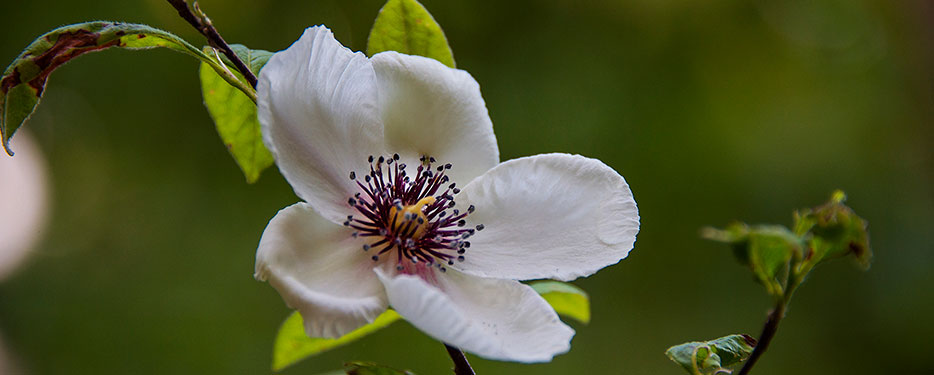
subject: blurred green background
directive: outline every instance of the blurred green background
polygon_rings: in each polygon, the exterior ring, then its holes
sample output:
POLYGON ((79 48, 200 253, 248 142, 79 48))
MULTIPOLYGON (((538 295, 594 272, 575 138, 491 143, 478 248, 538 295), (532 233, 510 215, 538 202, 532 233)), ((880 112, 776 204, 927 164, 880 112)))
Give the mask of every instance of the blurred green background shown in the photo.
MULTIPOLYGON (((496 130, 503 160, 545 152, 574 152, 601 159, 627 177, 639 205, 643 226, 634 250, 625 261, 577 283, 592 294, 593 322, 587 326, 571 323, 577 331, 571 351, 548 364, 526 365, 472 359, 478 374, 645 374, 681 374, 662 352, 670 345, 734 333, 758 335, 770 301, 724 246, 698 239, 698 228, 733 220, 790 224, 792 209, 821 204, 835 187, 849 192, 851 206, 869 221, 876 262, 866 274, 842 261, 820 267, 798 293, 776 339, 755 374, 931 374, 934 297, 934 74, 934 4, 924 0, 754 0, 456 1, 423 0, 447 34, 459 65, 479 81, 496 130)), ((248 185, 216 135, 201 101, 196 60, 164 50, 134 52, 113 50, 81 57, 52 76, 42 105, 28 125, 46 155, 53 184, 53 212, 47 236, 20 272, 0 284, 0 335, 22 371, 31 374, 215 374, 269 374, 273 336, 289 311, 273 288, 252 278, 255 248, 264 227, 277 210, 298 200, 275 168, 268 170, 256 185, 248 185)), ((288 47, 308 25, 327 24, 345 45, 360 51, 382 1, 321 1, 203 0, 201 4, 227 40, 274 51, 288 47)), ((99 19, 145 23, 177 33, 199 46, 204 42, 163 0, 36 1, 0 2, 4 19, 0 58, 6 65, 36 36, 63 24, 99 19)), ((449 374, 450 362, 441 346, 403 322, 366 339, 291 367, 285 374, 312 374, 338 368, 346 360, 370 360, 426 374, 449 374)))

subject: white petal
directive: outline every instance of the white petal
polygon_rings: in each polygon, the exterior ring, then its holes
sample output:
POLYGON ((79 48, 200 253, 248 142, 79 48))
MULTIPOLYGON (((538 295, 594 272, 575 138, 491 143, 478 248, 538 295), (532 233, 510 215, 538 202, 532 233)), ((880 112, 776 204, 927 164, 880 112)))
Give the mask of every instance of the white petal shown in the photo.
POLYGON ((530 287, 513 280, 481 278, 464 274, 450 269, 445 273, 435 272, 432 278, 437 286, 430 285, 418 276, 402 274, 393 275, 379 267, 376 272, 385 286, 392 307, 409 322, 433 338, 485 358, 521 362, 547 362, 554 356, 568 351, 574 331, 562 322, 547 302, 530 287))
POLYGON ((359 176, 367 171, 367 156, 382 154, 382 126, 378 117, 375 73, 368 59, 361 53, 353 53, 334 39, 330 30, 320 26, 307 29, 300 39, 287 49, 274 55, 261 71, 257 90, 258 102, 258 114, 265 145, 272 151, 279 169, 298 195, 331 221, 341 223, 352 209, 345 202, 358 189, 348 175, 354 169, 359 176))
POLYGON ((309 336, 335 338, 343 335, 360 326, 372 321, 386 309, 387 303, 384 290, 373 271, 373 262, 361 248, 361 241, 351 238, 351 232, 344 227, 332 223, 319 216, 308 204, 298 203, 282 210, 270 221, 261 238, 257 253, 255 278, 266 281, 276 288, 289 306, 299 310, 304 320, 306 332, 309 336))
POLYGON ((598 160, 567 154, 544 154, 505 162, 468 184, 456 198, 459 205, 475 205, 476 210, 468 218, 472 225, 483 224, 484 228, 469 239, 471 246, 465 255, 466 259, 456 267, 473 275, 524 280, 542 278, 570 280, 591 274, 626 257, 633 246, 639 227, 638 211, 628 184, 618 173, 598 160))
POLYGON ((423 154, 434 157, 441 163, 450 163, 454 166, 448 173, 454 182, 463 185, 496 165, 500 158, 491 122, 477 83, 467 72, 450 68, 435 60, 426 57, 405 55, 394 52, 383 52, 373 56, 371 60, 377 75, 380 107, 388 149, 414 161, 423 154))

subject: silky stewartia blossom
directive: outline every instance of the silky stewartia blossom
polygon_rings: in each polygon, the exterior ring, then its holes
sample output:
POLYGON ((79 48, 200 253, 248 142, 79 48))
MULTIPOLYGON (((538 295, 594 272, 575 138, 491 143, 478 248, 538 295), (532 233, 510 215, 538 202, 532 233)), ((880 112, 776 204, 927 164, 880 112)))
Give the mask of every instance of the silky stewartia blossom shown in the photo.
POLYGON ((501 162, 492 125, 477 84, 467 72, 450 68, 430 58, 386 52, 368 58, 341 45, 325 27, 311 27, 290 48, 275 54, 261 72, 258 87, 258 114, 265 144, 272 152, 282 174, 303 201, 282 210, 268 223, 257 250, 256 279, 267 280, 303 317, 309 337, 339 337, 367 323, 390 307, 430 336, 485 358, 525 362, 548 361, 555 355, 568 351, 574 331, 562 322, 547 302, 521 280, 548 278, 566 280, 587 276, 624 258, 632 248, 639 226, 637 207, 624 177, 598 160, 570 154, 544 154, 501 162))

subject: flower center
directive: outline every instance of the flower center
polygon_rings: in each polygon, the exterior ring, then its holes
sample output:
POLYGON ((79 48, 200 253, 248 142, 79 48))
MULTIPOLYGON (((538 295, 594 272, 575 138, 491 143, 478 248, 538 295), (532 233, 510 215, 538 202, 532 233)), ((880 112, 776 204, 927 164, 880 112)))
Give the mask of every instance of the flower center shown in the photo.
POLYGON ((413 205, 405 206, 400 210, 395 206, 390 208, 390 215, 395 223, 394 230, 398 232, 403 230, 405 225, 410 222, 414 221, 413 225, 414 231, 411 237, 415 239, 421 239, 427 230, 428 226, 427 218, 423 211, 425 206, 435 202, 436 198, 430 196, 421 199, 413 205))
POLYGON ((483 225, 478 225, 474 228, 466 228, 466 217, 475 210, 472 204, 464 213, 455 208, 454 196, 460 191, 444 172, 452 168, 451 164, 440 165, 432 169, 435 158, 423 156, 420 164, 411 176, 407 171, 407 165, 399 162, 400 156, 396 154, 391 157, 369 157, 369 171, 360 180, 354 170, 349 173, 361 190, 347 201, 359 213, 347 217, 344 225, 355 229, 353 236, 367 239, 362 250, 373 253, 372 260, 378 261, 385 255, 390 256, 395 251, 397 270, 408 269, 410 265, 422 264, 438 267, 442 272, 446 271, 444 264, 453 265, 455 261, 462 261, 470 242, 465 240, 477 231, 483 229, 483 225))

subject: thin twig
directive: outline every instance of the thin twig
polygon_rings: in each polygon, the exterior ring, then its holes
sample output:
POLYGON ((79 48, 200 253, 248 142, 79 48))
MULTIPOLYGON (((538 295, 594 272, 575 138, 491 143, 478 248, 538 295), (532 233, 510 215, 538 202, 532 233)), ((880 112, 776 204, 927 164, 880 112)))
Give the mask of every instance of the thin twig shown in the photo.
POLYGON ((475 373, 468 362, 463 352, 459 349, 455 347, 449 345, 445 343, 444 345, 454 364, 454 371, 455 375, 475 375, 475 373))
POLYGON ((196 11, 200 14, 201 18, 193 12, 186 0, 167 0, 167 2, 175 8, 181 17, 207 38, 209 45, 220 50, 234 65, 237 69, 246 79, 249 84, 254 88, 257 86, 257 79, 255 75, 239 57, 235 53, 215 28, 210 20, 197 7, 197 3, 195 3, 196 11))
POLYGON ((785 304, 783 300, 777 304, 776 308, 771 311, 760 335, 758 343, 748 359, 737 375, 747 375, 760 357, 767 349, 770 342, 777 331, 778 325, 784 316, 785 310, 785 304))

